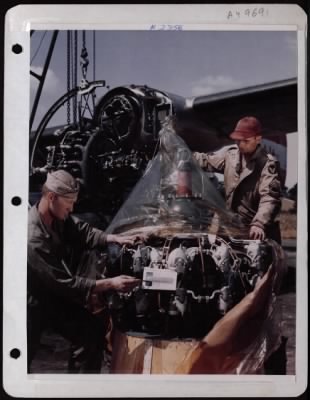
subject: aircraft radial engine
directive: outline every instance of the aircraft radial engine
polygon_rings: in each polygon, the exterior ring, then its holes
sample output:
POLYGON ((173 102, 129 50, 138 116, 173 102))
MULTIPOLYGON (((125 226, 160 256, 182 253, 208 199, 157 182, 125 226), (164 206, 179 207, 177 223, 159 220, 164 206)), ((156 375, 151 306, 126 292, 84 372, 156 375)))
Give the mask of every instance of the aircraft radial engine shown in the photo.
POLYGON ((248 240, 248 227, 244 226, 238 217, 226 209, 224 201, 208 177, 200 168, 193 158, 190 151, 182 139, 174 133, 172 125, 168 123, 161 131, 160 148, 158 154, 111 223, 107 233, 134 234, 141 237, 141 241, 130 247, 110 244, 105 259, 104 276, 130 275, 141 279, 141 285, 126 294, 112 292, 104 295, 111 310, 115 326, 126 334, 165 339, 177 338, 198 339, 203 337, 212 330, 216 322, 222 318, 248 294, 253 291, 258 282, 262 279, 271 266, 279 273, 283 267, 283 252, 280 246, 271 240, 248 240))
POLYGON ((235 240, 231 238, 224 238, 217 235, 194 232, 183 233, 179 231, 166 237, 160 235, 151 237, 146 243, 137 245, 132 248, 109 245, 108 252, 107 277, 122 274, 134 276, 141 279, 143 285, 129 293, 123 294, 112 293, 107 295, 107 301, 113 316, 114 324, 121 331, 146 337, 155 336, 162 338, 201 338, 209 332, 217 321, 221 318, 247 294, 252 291, 256 283, 266 272, 271 263, 276 262, 277 254, 273 244, 266 242, 243 240, 235 240))
POLYGON ((92 212, 97 217, 108 211, 108 218, 114 215, 143 173, 149 161, 155 153, 158 142, 158 134, 163 120, 174 112, 171 99, 168 95, 160 91, 144 86, 136 86, 132 85, 113 89, 100 99, 95 108, 91 119, 80 118, 79 124, 73 125, 68 125, 54 131, 48 136, 46 127, 53 114, 65 100, 63 96, 49 111, 43 119, 34 137, 31 153, 31 166, 30 191, 35 192, 44 181, 46 173, 53 170, 64 169, 68 171, 80 181, 82 188, 76 212, 92 212))

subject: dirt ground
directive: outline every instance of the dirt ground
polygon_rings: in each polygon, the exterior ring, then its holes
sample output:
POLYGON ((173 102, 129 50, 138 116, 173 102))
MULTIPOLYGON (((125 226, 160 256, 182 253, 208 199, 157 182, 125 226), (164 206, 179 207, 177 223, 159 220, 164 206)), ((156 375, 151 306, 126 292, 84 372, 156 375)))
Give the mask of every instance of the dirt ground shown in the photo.
POLYGON ((297 234, 296 229, 296 214, 293 214, 289 212, 282 212, 280 218, 280 223, 281 235, 283 240, 288 239, 295 239, 297 234))

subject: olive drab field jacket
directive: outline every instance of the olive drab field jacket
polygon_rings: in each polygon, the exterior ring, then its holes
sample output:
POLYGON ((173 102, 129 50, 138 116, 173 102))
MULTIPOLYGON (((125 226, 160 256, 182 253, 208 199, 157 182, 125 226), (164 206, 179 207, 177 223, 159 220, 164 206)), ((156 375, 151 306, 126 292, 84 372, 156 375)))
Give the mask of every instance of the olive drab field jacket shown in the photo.
POLYGON ((272 225, 276 218, 280 210, 281 204, 281 185, 277 158, 272 155, 267 153, 260 144, 251 158, 246 165, 243 166, 241 155, 237 145, 230 145, 212 153, 193 153, 194 157, 202 168, 207 171, 218 172, 224 174, 224 183, 226 202, 227 208, 239 214, 245 224, 257 226, 265 230, 272 225))
POLYGON ((53 230, 48 229, 43 223, 41 219, 36 205, 29 210, 28 221, 28 255, 27 259, 28 269, 28 294, 34 295, 35 297, 45 295, 49 293, 56 296, 65 297, 80 304, 85 304, 91 291, 95 284, 96 276, 90 276, 80 269, 83 265, 83 256, 87 251, 106 244, 106 234, 100 230, 90 227, 87 223, 70 216, 64 221, 57 221, 53 230))

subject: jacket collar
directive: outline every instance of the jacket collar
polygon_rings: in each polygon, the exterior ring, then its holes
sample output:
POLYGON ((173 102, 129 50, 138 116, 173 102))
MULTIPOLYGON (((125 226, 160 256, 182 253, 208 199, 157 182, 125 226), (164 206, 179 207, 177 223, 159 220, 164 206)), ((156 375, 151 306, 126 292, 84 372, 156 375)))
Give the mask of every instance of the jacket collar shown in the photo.
MULTIPOLYGON (((246 167, 243 169, 240 175, 239 183, 242 181, 254 171, 255 163, 256 159, 260 157, 264 151, 264 148, 259 144, 256 149, 252 156, 247 163, 246 167)), ((239 152, 240 156, 240 161, 242 156, 239 152)))
POLYGON ((264 147, 260 144, 259 143, 255 151, 250 160, 251 163, 253 159, 254 160, 258 158, 260 158, 261 155, 265 153, 265 151, 264 147))

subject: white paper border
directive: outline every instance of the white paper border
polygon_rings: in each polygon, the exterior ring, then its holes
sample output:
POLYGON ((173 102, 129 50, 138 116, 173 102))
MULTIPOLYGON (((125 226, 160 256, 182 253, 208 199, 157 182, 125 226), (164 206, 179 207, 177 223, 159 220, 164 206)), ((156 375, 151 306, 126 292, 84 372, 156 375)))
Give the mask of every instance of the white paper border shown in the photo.
POLYGON ((307 209, 306 188, 307 161, 305 77, 306 15, 298 5, 242 4, 224 5, 189 4, 177 5, 157 4, 127 5, 22 5, 9 10, 6 17, 5 44, 5 74, 4 139, 4 236, 3 376, 4 389, 12 396, 35 397, 179 397, 233 396, 248 397, 297 396, 305 390, 307 383, 307 278, 307 222, 304 217, 307 209), (296 376, 262 376, 202 375, 195 376, 173 375, 105 375, 27 374, 26 308, 27 236, 29 147, 30 39, 30 29, 52 30, 57 29, 124 29, 149 29, 151 24, 165 25, 182 24, 184 30, 298 30, 298 36, 298 191, 297 278, 296 300, 297 304, 296 349, 296 376), (246 15, 245 10, 262 7, 268 11, 268 15, 256 17, 246 15), (12 54, 11 48, 16 42, 23 46, 23 54, 12 54), (10 358, 9 351, 14 348, 21 349, 21 357, 17 359, 10 358), (22 200, 21 206, 11 205, 11 198, 18 195, 22 200), (230 10, 234 17, 227 18, 230 10))

